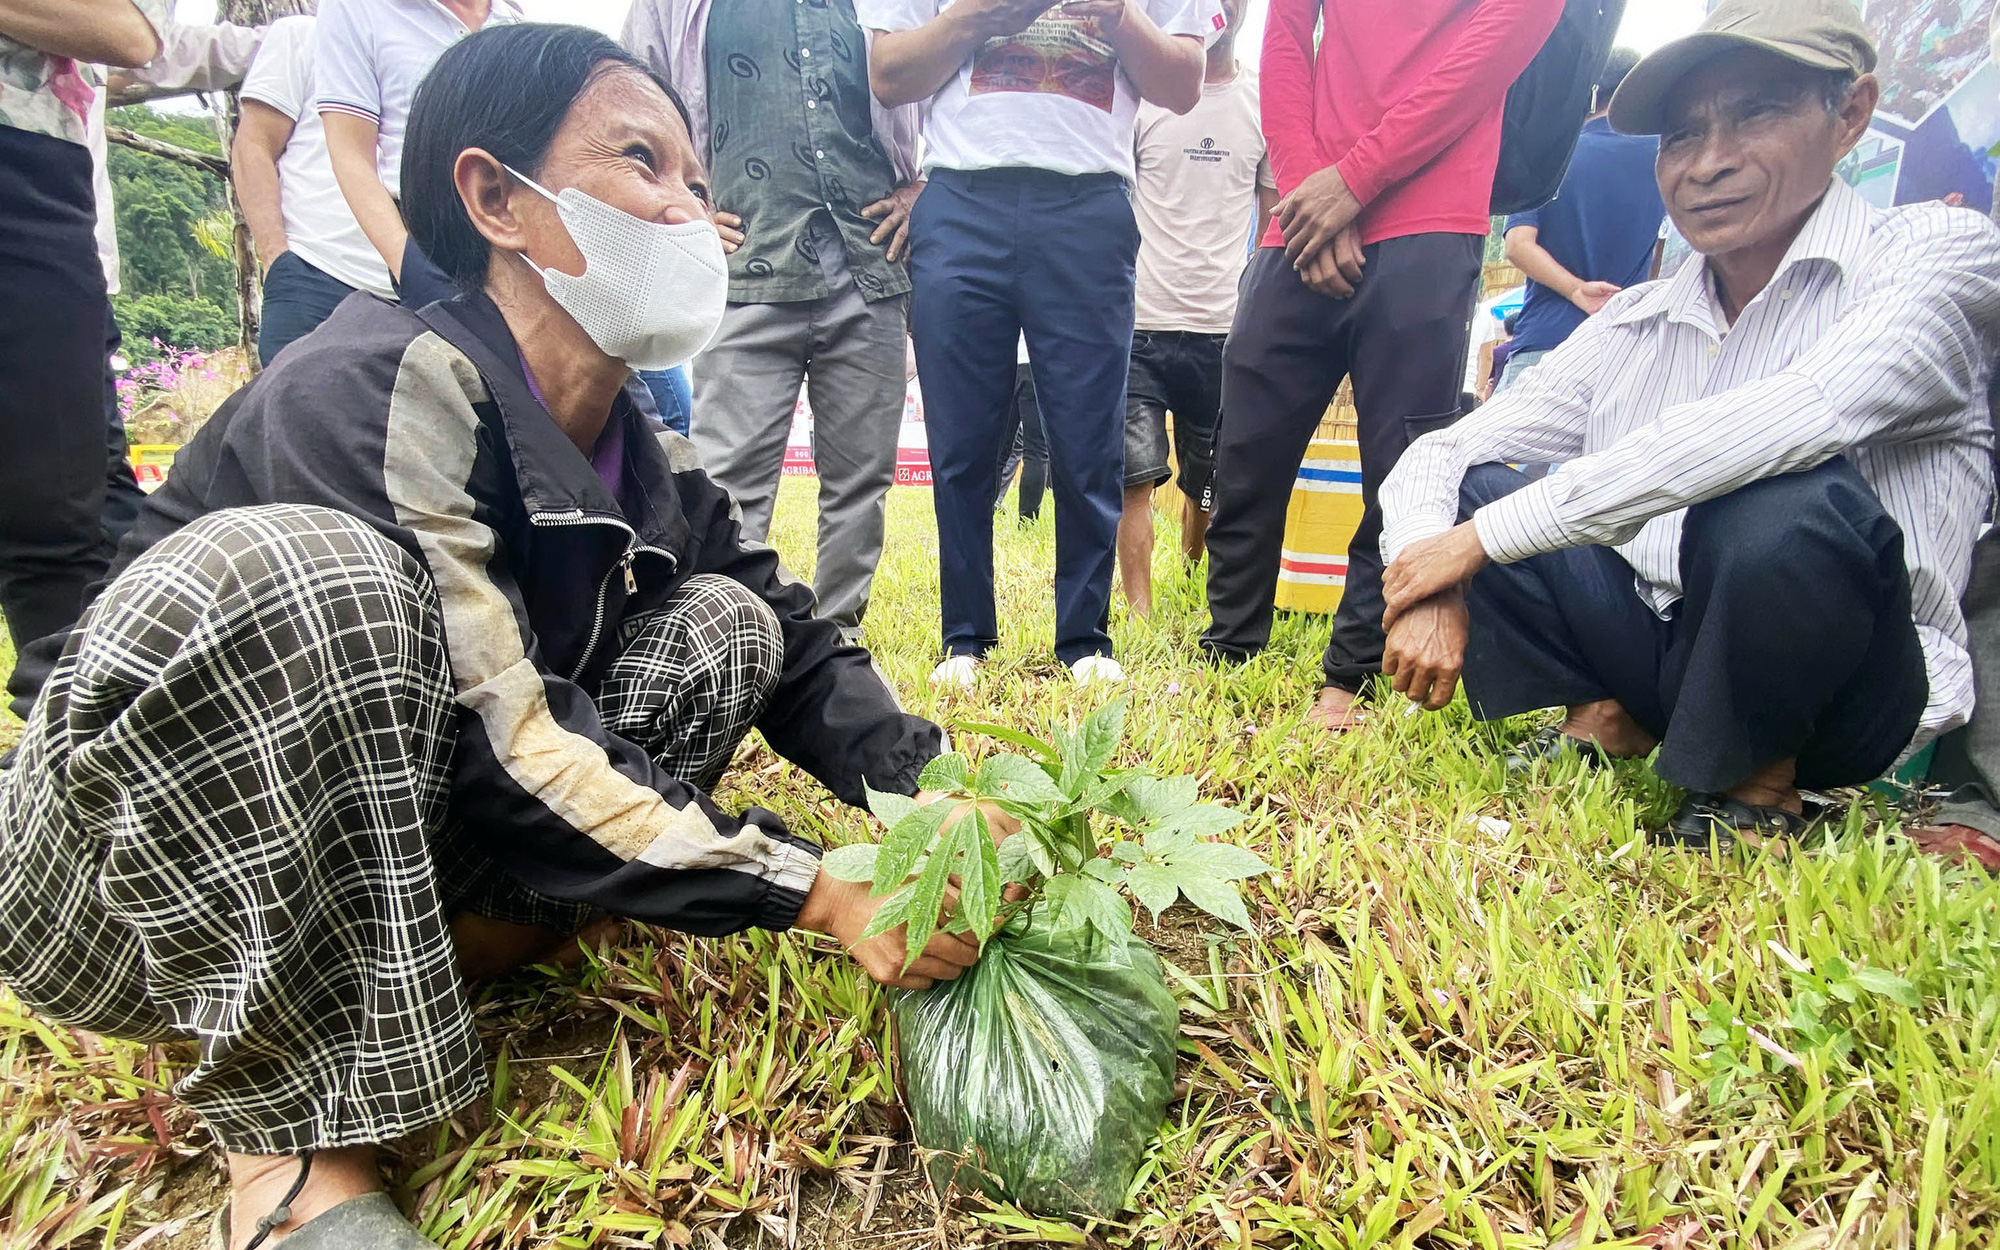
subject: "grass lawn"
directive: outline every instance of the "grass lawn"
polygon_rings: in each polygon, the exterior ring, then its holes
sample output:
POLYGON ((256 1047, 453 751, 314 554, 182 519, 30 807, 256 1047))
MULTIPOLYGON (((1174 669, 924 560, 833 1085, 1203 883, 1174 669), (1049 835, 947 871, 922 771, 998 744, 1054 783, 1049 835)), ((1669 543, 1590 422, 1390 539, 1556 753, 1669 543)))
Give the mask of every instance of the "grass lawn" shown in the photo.
MULTIPOLYGON (((1325 626, 1314 618, 1282 620, 1272 652, 1241 672, 1214 673, 1189 660, 1203 615, 1199 575, 1178 569, 1162 541, 1159 616, 1113 623, 1134 698, 1126 751, 1162 772, 1201 772, 1206 793, 1254 814, 1233 833, 1283 871, 1249 890, 1256 932, 1239 936, 1177 911, 1155 931, 1183 1007, 1181 1086, 1120 1224, 1083 1229, 972 1203, 942 1212, 918 1178, 897 1098, 882 995, 816 940, 761 934, 704 942, 638 927, 576 974, 524 973, 480 988, 476 1013, 495 1063, 492 1097, 395 1151, 395 1177, 424 1231, 445 1246, 964 1246, 1005 1241, 1125 1246, 1668 1247, 1992 1247, 2000 1237, 2000 884, 1911 855, 1868 802, 1785 858, 1650 852, 1638 832, 1675 799, 1635 763, 1598 776, 1567 763, 1530 786, 1504 784, 1495 749, 1531 726, 1471 724, 1462 704, 1435 718, 1386 711, 1337 743, 1300 732, 1325 626)), ((163 1092, 189 1060, 185 1048, 122 1045, 33 1023, 0 998, 0 1245, 196 1247, 219 1195, 208 1138, 163 1092)), ((1075 690, 1050 655, 1052 528, 1001 529, 1000 592, 1008 639, 973 698, 942 698, 925 687, 937 636, 934 534, 927 491, 897 490, 868 633, 885 669, 913 707, 935 717, 1039 726, 1072 719, 1107 695, 1075 690)), ((867 823, 759 745, 738 763, 722 801, 761 804, 829 842, 867 836, 867 823)), ((803 573, 811 561, 811 483, 792 481, 782 494, 778 543, 803 573)))

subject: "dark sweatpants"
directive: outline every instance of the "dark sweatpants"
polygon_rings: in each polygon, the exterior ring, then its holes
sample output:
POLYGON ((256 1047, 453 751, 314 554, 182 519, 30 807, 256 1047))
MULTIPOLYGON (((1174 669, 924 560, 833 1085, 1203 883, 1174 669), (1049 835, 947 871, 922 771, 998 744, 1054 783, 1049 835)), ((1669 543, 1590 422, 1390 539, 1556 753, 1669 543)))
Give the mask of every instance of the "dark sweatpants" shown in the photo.
POLYGON ((1248 658, 1269 642, 1288 506, 1296 474, 1326 409, 1351 373, 1358 415, 1364 513, 1349 549, 1345 586, 1324 659, 1325 681, 1354 692, 1379 670, 1383 651, 1379 488, 1413 439, 1456 420, 1480 269, 1482 240, 1472 235, 1429 233, 1386 240, 1365 247, 1365 276, 1353 299, 1335 300, 1307 289, 1279 248, 1260 248, 1245 271, 1238 311, 1224 354, 1222 409, 1209 546, 1208 598, 1212 622, 1201 643, 1228 658, 1248 658))
POLYGON ((1123 179, 1111 174, 1071 177, 1039 169, 1007 168, 977 171, 935 170, 911 217, 912 334, 925 403, 938 530, 943 645, 948 654, 982 655, 999 640, 993 577, 993 514, 1015 389, 1017 340, 1025 333, 1048 444, 1056 498, 1055 651, 1062 663, 1112 651, 1108 623, 1117 526, 1122 510, 1126 371, 1133 331, 1137 228, 1123 179))
MULTIPOLYGON (((1913 619, 1902 532, 1857 470, 1841 458, 1809 470, 1764 480, 1688 509, 1681 550, 1682 599, 1663 620, 1638 596, 1634 569, 1610 548, 1591 545, 1486 567, 1469 590, 1470 635, 1463 680, 1475 715, 1492 720, 1536 709, 1615 699, 1662 745, 1655 766, 1660 777, 1698 792, 1725 792, 1768 764, 1796 757, 1798 785, 1814 789, 1862 783, 1886 770, 1912 739, 1929 693, 1924 658, 1913 619)), ((1527 484, 1527 476, 1503 465, 1483 465, 1468 472, 1460 492, 1463 516, 1527 484)))
POLYGON ((103 573, 110 559, 101 517, 106 488, 106 331, 111 311, 95 239, 95 205, 90 154, 82 145, 0 124, 0 611, 17 647, 72 626, 80 612, 85 589, 103 573))

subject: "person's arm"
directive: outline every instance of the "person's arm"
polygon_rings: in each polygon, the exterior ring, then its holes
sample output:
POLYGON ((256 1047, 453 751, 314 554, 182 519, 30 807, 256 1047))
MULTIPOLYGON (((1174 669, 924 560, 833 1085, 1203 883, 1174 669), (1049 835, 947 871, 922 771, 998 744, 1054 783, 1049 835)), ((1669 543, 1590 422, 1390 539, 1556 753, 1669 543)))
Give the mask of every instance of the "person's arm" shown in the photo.
POLYGON ((1204 41, 1197 37, 1167 34, 1143 9, 1137 0, 1069 0, 1060 11, 1066 16, 1097 19, 1100 34, 1116 51, 1120 67, 1142 99, 1184 116, 1200 102, 1205 59, 1204 41))
MULTIPOLYGON (((1668 409, 1657 422, 1564 466, 1564 471, 1481 509, 1475 518, 1480 537, 1490 557, 1503 562, 1586 544, 1612 545, 1629 540, 1648 520, 1723 495, 1762 478, 1812 468, 1854 447, 1928 440, 1958 433, 1966 405, 1983 400, 1987 366, 2000 352, 2000 228, 1974 214, 1929 206, 1905 211, 1888 226, 1876 258, 1856 283, 1844 314, 1785 370, 1721 393, 1668 409)), ((1496 405, 1544 374, 1555 352, 1496 405)))
POLYGON ((1505 234, 1505 257, 1530 279, 1562 296, 1587 315, 1594 315, 1622 288, 1604 281, 1587 281, 1574 275, 1538 242, 1538 227, 1534 225, 1510 225, 1505 234))
POLYGON ((1267 157, 1280 195, 1287 194, 1327 163, 1320 151, 1313 121, 1315 113, 1313 83, 1317 51, 1316 34, 1323 0, 1271 0, 1260 63, 1260 113, 1267 144, 1267 157))
POLYGON ((335 110, 321 110, 321 114, 330 161, 337 184, 365 235, 383 258, 393 276, 400 280, 403 257, 409 234, 396 205, 379 176, 376 160, 380 124, 352 114, 335 110))
POLYGON ((1502 103, 1508 90, 1547 40, 1562 13, 1563 0, 1482 0, 1444 55, 1412 90, 1391 105, 1373 128, 1298 186, 1279 207, 1289 255, 1297 263, 1325 249, 1382 191, 1407 179, 1502 103))
POLYGON ((148 11, 132 0, 0 0, 0 34, 41 52, 85 62, 124 67, 143 66, 158 57, 169 14, 165 3, 153 3, 148 11))
POLYGON ((856 11, 862 25, 876 31, 869 57, 870 85, 876 97, 886 107, 893 108, 927 100, 945 86, 987 39, 1018 34, 1051 6, 1051 0, 960 0, 920 23, 903 28, 892 28, 882 23, 905 20, 910 12, 934 8, 935 0, 920 0, 919 4, 864 0, 856 11))
POLYGON ((1276 185, 1275 176, 1267 151, 1259 165, 1256 188, 1256 198, 1255 231, 1251 237, 1253 245, 1264 237, 1281 197, 1276 185))
POLYGON ((215 91, 235 89, 242 84, 268 27, 250 27, 227 23, 175 25, 165 34, 159 55, 147 64, 109 75, 112 94, 139 87, 150 88, 162 93, 181 91, 215 91))
POLYGON ((231 153, 231 177, 261 269, 268 270, 272 262, 288 248, 281 203, 281 191, 277 164, 294 130, 294 120, 270 105, 247 97, 241 100, 241 111, 231 153))

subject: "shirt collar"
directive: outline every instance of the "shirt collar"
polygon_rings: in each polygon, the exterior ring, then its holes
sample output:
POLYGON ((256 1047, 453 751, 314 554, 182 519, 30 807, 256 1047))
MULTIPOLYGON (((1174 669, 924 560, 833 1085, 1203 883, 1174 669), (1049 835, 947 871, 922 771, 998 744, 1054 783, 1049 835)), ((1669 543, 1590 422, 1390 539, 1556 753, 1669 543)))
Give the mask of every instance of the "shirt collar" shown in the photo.
MULTIPOLYGON (((1787 251, 1766 290, 1781 286, 1796 266, 1811 262, 1831 263, 1845 275, 1858 265, 1879 211, 1837 176, 1787 251)), ((1705 259, 1700 264, 1684 263, 1672 279, 1657 284, 1615 317, 1615 324, 1631 324, 1664 314, 1669 321, 1694 325, 1719 338, 1726 328, 1719 323, 1709 291, 1710 267, 1705 259)))

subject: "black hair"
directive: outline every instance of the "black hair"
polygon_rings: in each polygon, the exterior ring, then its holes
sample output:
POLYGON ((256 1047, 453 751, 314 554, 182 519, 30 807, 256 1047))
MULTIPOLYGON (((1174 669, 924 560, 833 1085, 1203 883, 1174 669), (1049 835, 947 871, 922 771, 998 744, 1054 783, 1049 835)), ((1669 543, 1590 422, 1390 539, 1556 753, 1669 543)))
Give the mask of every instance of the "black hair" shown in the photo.
POLYGON ((1629 73, 1641 59, 1637 51, 1628 47, 1619 46, 1611 49, 1597 82, 1596 93, 1597 106, 1600 110, 1608 107, 1612 96, 1629 73))
POLYGON ((1510 338, 1516 333, 1522 310, 1518 309, 1507 314, 1503 321, 1503 330, 1510 338))
POLYGON ((668 95, 685 124, 689 121, 685 105, 662 77, 603 33, 571 24, 518 23, 487 27, 464 38, 442 54, 417 88, 408 121, 401 161, 402 212, 412 238, 422 253, 460 285, 469 289, 483 285, 490 260, 490 245, 474 226, 455 186, 454 165, 466 149, 481 148, 503 163, 531 176, 538 175, 555 135, 578 98, 607 68, 630 69, 644 74, 668 95))

